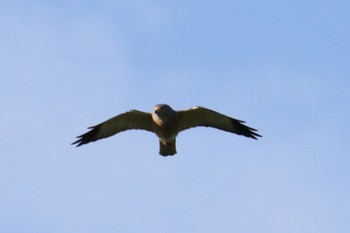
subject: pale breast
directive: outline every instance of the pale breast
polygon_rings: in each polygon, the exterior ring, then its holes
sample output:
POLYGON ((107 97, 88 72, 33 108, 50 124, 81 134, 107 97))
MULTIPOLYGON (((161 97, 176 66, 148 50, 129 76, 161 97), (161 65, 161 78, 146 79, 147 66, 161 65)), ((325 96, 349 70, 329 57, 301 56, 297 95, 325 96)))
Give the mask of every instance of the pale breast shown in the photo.
POLYGON ((170 122, 164 123, 163 121, 160 125, 155 122, 154 123, 154 131, 155 133, 161 141, 165 142, 169 142, 173 140, 177 137, 178 132, 178 128, 176 123, 174 122, 170 122))

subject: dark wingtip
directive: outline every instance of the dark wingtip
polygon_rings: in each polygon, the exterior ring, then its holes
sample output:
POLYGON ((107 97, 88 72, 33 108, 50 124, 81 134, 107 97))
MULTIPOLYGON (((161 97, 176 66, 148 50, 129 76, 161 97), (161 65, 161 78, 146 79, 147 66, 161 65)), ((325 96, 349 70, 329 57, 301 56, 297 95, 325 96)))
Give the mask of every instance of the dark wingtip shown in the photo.
POLYGON ((82 135, 75 137, 79 140, 77 140, 70 144, 72 145, 76 145, 76 147, 78 147, 86 143, 84 143, 84 138, 85 134, 82 134, 82 135))
POLYGON ((249 129, 248 130, 250 133, 249 137, 250 137, 257 140, 258 138, 259 137, 263 137, 259 134, 255 132, 259 131, 253 128, 252 128, 245 126, 249 129))
POLYGON ((80 136, 76 138, 80 138, 78 140, 72 143, 71 144, 71 145, 75 145, 76 143, 76 147, 78 147, 82 145, 83 143, 82 144, 82 139, 80 136))
POLYGON ((249 137, 254 139, 257 140, 258 140, 258 137, 262 137, 262 136, 254 132, 251 132, 251 135, 249 137))
POLYGON ((70 144, 72 145, 75 145, 76 143, 76 147, 78 147, 80 146, 96 140, 94 137, 97 130, 97 126, 90 126, 92 127, 88 127, 88 129, 92 129, 86 133, 76 137, 79 139, 74 142, 70 144))
MULTIPOLYGON (((261 135, 256 132, 259 131, 255 129, 247 126, 242 123, 246 123, 244 121, 238 120, 238 123, 236 126, 237 126, 238 134, 251 138, 255 139, 256 140, 259 138, 257 137, 262 137, 261 135)), ((237 123, 236 121, 235 123, 235 118, 232 122, 233 124, 237 123)))

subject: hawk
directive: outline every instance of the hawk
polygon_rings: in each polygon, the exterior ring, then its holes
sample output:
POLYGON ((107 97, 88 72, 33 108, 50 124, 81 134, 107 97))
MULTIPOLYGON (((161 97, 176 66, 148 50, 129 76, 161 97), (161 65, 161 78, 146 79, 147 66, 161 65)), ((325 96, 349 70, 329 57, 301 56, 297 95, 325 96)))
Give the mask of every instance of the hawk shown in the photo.
POLYGON ((209 109, 197 106, 191 108, 187 110, 176 111, 166 104, 159 104, 154 107, 154 111, 150 113, 134 110, 123 113, 97 125, 89 127, 90 131, 77 137, 79 139, 71 144, 76 144, 77 147, 94 141, 112 136, 120 132, 133 129, 145 130, 154 133, 158 136, 160 149, 159 154, 163 156, 168 156, 176 154, 176 138, 179 133, 187 129, 199 126, 211 127, 236 134, 255 139, 262 136, 258 134, 256 129, 244 125, 244 121, 238 120, 209 109))

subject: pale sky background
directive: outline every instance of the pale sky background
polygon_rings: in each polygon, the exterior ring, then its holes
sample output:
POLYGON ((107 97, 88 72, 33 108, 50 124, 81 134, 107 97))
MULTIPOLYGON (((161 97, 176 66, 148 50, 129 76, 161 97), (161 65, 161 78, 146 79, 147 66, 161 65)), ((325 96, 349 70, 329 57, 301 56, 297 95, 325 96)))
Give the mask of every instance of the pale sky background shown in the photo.
POLYGON ((136 232, 265 233, 350 233, 350 161, 349 157, 350 79, 350 1, 292 0, 284 1, 202 0, 156 1, 152 0, 94 1, 11 1, 1 0, 0 5, 0 98, 0 186, 0 232, 13 233, 83 233, 136 232), (163 157, 158 154, 158 141, 155 135, 142 131, 130 131, 78 148, 69 145, 79 135, 86 132, 86 128, 130 109, 149 111, 158 103, 168 103, 175 109, 185 109, 198 104, 246 121, 249 126, 257 128, 264 137, 257 141, 213 129, 198 128, 183 132, 177 139, 178 154, 173 157, 163 157))

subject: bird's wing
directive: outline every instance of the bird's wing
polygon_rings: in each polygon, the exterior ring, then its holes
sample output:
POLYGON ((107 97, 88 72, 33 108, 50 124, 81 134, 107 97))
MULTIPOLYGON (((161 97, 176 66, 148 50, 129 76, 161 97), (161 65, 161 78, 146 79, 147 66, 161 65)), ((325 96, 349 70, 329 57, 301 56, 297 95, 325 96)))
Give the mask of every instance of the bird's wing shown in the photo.
POLYGON ((150 113, 143 112, 135 110, 132 110, 116 116, 106 121, 95 126, 89 127, 90 131, 77 137, 79 139, 71 144, 77 144, 77 147, 103 138, 109 137, 120 132, 127 130, 134 129, 138 129, 145 130, 153 132, 152 117, 150 113))
POLYGON ((179 132, 193 127, 202 126, 211 127, 241 135, 252 138, 257 139, 257 138, 262 136, 255 132, 258 130, 249 127, 243 124, 246 122, 239 120, 235 119, 224 115, 215 111, 201 107, 196 106, 188 110, 181 111, 177 111, 178 123, 178 128, 179 132))

